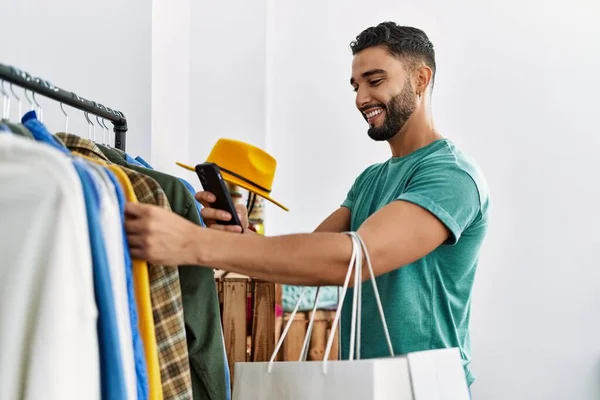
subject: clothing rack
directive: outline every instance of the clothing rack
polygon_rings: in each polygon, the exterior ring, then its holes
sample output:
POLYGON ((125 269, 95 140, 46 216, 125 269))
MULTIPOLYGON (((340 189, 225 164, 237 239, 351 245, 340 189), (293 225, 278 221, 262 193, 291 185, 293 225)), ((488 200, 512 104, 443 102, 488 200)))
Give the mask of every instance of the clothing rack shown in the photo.
POLYGON ((126 142, 127 122, 123 113, 106 107, 101 104, 83 98, 72 92, 67 91, 57 87, 45 80, 30 75, 30 74, 12 66, 7 66, 0 63, 0 81, 5 81, 72 107, 111 121, 113 123, 115 136, 115 148, 125 151, 126 142))

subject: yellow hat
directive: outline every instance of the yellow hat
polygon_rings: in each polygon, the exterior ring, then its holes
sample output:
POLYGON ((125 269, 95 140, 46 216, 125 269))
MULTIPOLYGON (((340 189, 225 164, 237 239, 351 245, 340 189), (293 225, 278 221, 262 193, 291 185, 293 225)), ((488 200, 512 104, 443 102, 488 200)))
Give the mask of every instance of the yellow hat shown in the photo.
MULTIPOLYGON (((270 201, 284 210, 289 211, 288 208, 271 198, 270 194, 276 168, 276 160, 264 150, 244 142, 236 140, 222 138, 217 141, 210 153, 206 161, 217 164, 225 181, 243 188, 260 196, 270 201)), ((196 172, 194 167, 177 162, 178 165, 184 168, 196 172)))

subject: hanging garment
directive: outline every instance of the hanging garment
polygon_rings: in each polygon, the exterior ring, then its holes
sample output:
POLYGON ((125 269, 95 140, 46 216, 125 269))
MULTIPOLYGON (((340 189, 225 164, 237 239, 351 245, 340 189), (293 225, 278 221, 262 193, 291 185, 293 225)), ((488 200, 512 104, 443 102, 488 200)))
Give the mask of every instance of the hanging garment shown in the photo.
POLYGON ((33 135, 24 125, 11 122, 8 120, 2 120, 0 122, 6 126, 11 132, 20 136, 22 136, 28 139, 34 139, 33 135))
POLYGON ((98 336, 100 348, 102 398, 108 400, 127 399, 127 395, 119 339, 119 333, 109 265, 102 229, 100 217, 100 190, 93 178, 88 166, 82 160, 74 159, 73 163, 83 186, 92 254, 96 302, 99 310, 98 327, 98 336))
MULTIPOLYGON (((129 156, 125 152, 126 160, 127 162, 144 167, 150 169, 154 169, 149 163, 145 161, 142 157, 138 156, 131 162, 131 156, 129 156)), ((195 198, 196 191, 194 188, 189 182, 182 178, 178 178, 186 187, 189 193, 195 198)), ((195 200, 195 205, 198 212, 201 226, 204 227, 206 226, 200 214, 203 207, 199 201, 195 200)))
MULTIPOLYGON (((305 286, 282 285, 282 304, 284 312, 292 312, 296 305, 305 286)), ((330 286, 321 287, 319 296, 318 309, 333 310, 337 309, 338 299, 338 287, 330 286)), ((317 287, 307 287, 298 309, 300 311, 309 311, 313 309, 317 287)))
MULTIPOLYGON (((193 266, 180 266, 181 286, 190 360, 194 393, 194 399, 216 399, 221 400, 226 398, 224 351, 220 311, 214 276, 212 269, 195 265, 193 266)), ((199 216, 194 204, 195 200, 180 180, 172 176, 153 170, 136 166, 126 162, 124 153, 118 150, 99 145, 99 147, 111 161, 149 176, 156 180, 164 190, 174 212, 194 223, 200 225, 199 216)))
POLYGON ((0 264, 0 371, 0 399, 51 400, 84 398, 94 400, 100 399, 100 367, 97 326, 98 313, 95 298, 89 233, 82 184, 69 158, 52 148, 11 134, 1 134, 0 139, 0 245, 2 260, 0 264))
POLYGON ((138 162, 147 168, 152 169, 154 168, 140 156, 138 156, 134 159, 138 162))
POLYGON ((36 112, 32 110, 26 113, 22 118, 22 122, 25 127, 30 131, 36 140, 48 144, 53 147, 66 154, 69 154, 69 152, 62 141, 50 133, 42 122, 38 120, 36 112))
MULTIPOLYGON (((149 271, 154 321, 161 373, 161 380, 164 399, 192 399, 192 388, 188 358, 182 299, 182 293, 179 278, 179 270, 175 267, 171 266, 149 265, 149 271)), ((127 168, 123 168, 131 182, 139 202, 146 204, 153 204, 170 210, 169 202, 164 192, 158 183, 150 177, 127 168)), ((97 145, 90 141, 73 135, 58 133, 57 135, 74 154, 81 154, 107 162, 111 162, 99 149, 97 145)))
MULTIPOLYGON (((123 225, 125 257, 126 261, 126 270, 132 272, 127 274, 127 281, 130 297, 134 296, 135 304, 137 304, 137 314, 135 305, 130 306, 130 314, 132 318, 132 328, 139 326, 139 330, 142 340, 134 333, 134 346, 136 357, 136 371, 138 378, 138 399, 149 399, 148 390, 162 394, 160 371, 152 311, 148 270, 147 263, 139 260, 132 260, 129 254, 129 248, 123 225)), ((130 181, 126 174, 118 166, 112 165, 108 167, 121 185, 122 194, 116 184, 122 217, 124 218, 124 200, 137 204, 137 199, 130 181)))
POLYGON ((106 169, 94 163, 88 163, 93 180, 94 179, 100 195, 99 203, 100 207, 99 213, 103 237, 105 242, 115 304, 119 338, 127 395, 127 399, 137 399, 137 387, 133 345, 133 333, 131 323, 131 317, 129 313, 129 304, 126 277, 125 257, 123 243, 123 222, 115 189, 106 169))
MULTIPOLYGON (((126 278, 127 294, 129 309, 130 323, 132 330, 132 343, 134 351, 134 355, 135 371, 137 379, 137 394, 138 400, 148 400, 148 378, 143 345, 139 329, 139 322, 133 277, 133 265, 129 249, 125 227, 125 195, 119 181, 116 177, 113 170, 108 175, 111 180, 117 196, 119 211, 120 224, 124 255, 126 278)), ((149 281, 145 280, 145 286, 149 291, 149 281)), ((146 272, 147 277, 147 265, 145 265, 146 272)))
MULTIPOLYGON (((225 349, 225 344, 223 341, 224 367, 224 374, 225 400, 231 400, 231 380, 228 361, 227 356, 225 349)), ((203 206, 194 198, 195 203, 198 214, 198 218, 202 227, 206 226, 202 218, 200 213, 203 206)), ((193 197, 196 194, 195 190, 191 184, 185 180, 181 178, 178 179, 186 186, 186 188, 193 197)), ((134 160, 140 165, 150 169, 154 168, 141 157, 139 156, 134 160)), ((125 153, 126 160, 133 164, 137 164, 130 161, 130 157, 125 153)), ((224 337, 221 325, 221 334, 224 342, 224 337)), ((184 302, 184 313, 186 308, 184 302)))
POLYGON ((148 399, 149 395, 148 375, 151 375, 152 390, 162 399, 162 389, 160 379, 160 373, 152 313, 147 268, 147 263, 137 263, 145 268, 145 273, 139 273, 144 277, 137 281, 141 287, 139 296, 143 296, 143 300, 138 299, 134 290, 132 264, 124 223, 125 195, 122 190, 120 181, 115 177, 116 173, 125 175, 127 185, 132 185, 124 172, 117 166, 109 165, 103 161, 80 154, 74 155, 112 171, 106 174, 113 185, 119 204, 125 263, 125 270, 129 308, 129 315, 131 320, 132 338, 135 361, 135 371, 137 379, 137 393, 138 399, 148 399), (137 303, 143 304, 142 316, 147 315, 143 328, 138 326, 137 303), (140 329, 147 329, 150 333, 143 338, 148 340, 148 345, 143 344, 140 335, 140 329), (147 362, 144 347, 151 346, 147 356, 151 358, 147 362), (147 365, 152 369, 150 374, 147 369, 147 365))
MULTIPOLYGON (((100 223, 97 216, 99 197, 98 189, 85 164, 79 160, 74 160, 73 164, 81 182, 83 188, 92 258, 93 279, 96 303, 99 313, 97 327, 100 356, 101 393, 103 398, 118 399, 126 398, 124 374, 117 330, 114 299, 105 245, 101 232, 100 223)), ((22 122, 33 135, 36 141, 46 144, 68 156, 72 156, 61 140, 50 134, 44 125, 37 118, 35 111, 30 111, 23 116, 22 122)))

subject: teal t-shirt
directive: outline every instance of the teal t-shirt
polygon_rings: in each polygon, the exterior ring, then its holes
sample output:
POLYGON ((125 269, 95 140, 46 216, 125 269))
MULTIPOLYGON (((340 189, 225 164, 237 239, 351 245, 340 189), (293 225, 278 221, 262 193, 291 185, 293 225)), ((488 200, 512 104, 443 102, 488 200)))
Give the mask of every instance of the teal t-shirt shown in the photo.
MULTIPOLYGON (((419 260, 376 278, 377 283, 395 354, 400 354, 437 348, 458 347, 462 357, 467 381, 469 385, 476 379, 469 366, 471 359, 471 344, 469 328, 472 289, 480 251, 488 226, 490 197, 485 179, 476 164, 464 154, 448 139, 440 139, 403 157, 393 157, 383 163, 370 166, 357 178, 342 206, 351 209, 351 230, 356 231, 367 218, 386 205, 398 200, 411 202, 425 208, 445 224, 451 233, 451 237, 437 249, 419 260)), ((361 358, 385 357, 389 354, 371 283, 367 281, 362 284, 361 358)), ((341 333, 342 339, 342 358, 348 358, 348 352, 353 291, 349 290, 343 304, 341 333)))

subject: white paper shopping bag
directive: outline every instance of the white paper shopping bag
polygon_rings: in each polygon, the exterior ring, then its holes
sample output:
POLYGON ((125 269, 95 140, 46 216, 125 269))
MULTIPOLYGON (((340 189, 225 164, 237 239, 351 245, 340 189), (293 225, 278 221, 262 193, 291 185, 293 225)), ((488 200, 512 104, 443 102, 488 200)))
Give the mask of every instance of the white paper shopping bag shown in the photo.
MULTIPOLYGON (((299 362, 273 362, 287 334, 303 296, 301 295, 269 362, 248 362, 235 364, 235 378, 233 390, 233 400, 321 400, 393 400, 468 400, 469 396, 458 349, 433 350, 400 356, 394 356, 392 345, 369 256, 365 244, 356 232, 348 232, 353 241, 353 251, 329 338, 322 362, 305 362, 315 312, 310 320, 299 362), (360 343, 361 325, 359 316, 361 312, 361 283, 363 254, 366 260, 389 350, 391 357, 360 360, 360 343), (354 290, 350 339, 349 360, 341 361, 328 361, 345 296, 354 269, 354 290)), ((315 308, 318 303, 319 290, 316 291, 315 308)))
POLYGON ((407 358, 397 358, 349 361, 330 361, 325 375, 319 362, 281 362, 276 364, 269 374, 268 369, 268 363, 235 363, 235 378, 233 396, 233 400, 247 400, 254 399, 269 400, 300 399, 304 400, 311 399, 348 400, 352 399, 369 400, 413 400, 409 378, 407 358))

